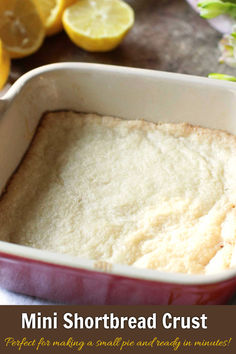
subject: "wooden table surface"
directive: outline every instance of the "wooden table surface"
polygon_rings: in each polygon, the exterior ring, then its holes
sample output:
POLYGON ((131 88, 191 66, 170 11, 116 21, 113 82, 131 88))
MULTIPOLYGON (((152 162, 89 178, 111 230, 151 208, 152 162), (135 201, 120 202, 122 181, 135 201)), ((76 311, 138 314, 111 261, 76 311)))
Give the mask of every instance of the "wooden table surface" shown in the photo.
MULTIPOLYGON (((184 0, 128 0, 135 10, 136 16, 135 26, 119 47, 114 51, 107 53, 88 53, 80 49, 70 42, 69 38, 63 32, 57 35, 46 39, 41 49, 35 55, 19 60, 13 61, 11 73, 8 86, 23 74, 28 71, 39 66, 51 63, 68 61, 77 62, 92 62, 152 69, 190 74, 194 75, 205 76, 210 72, 220 72, 230 74, 236 74, 236 70, 228 68, 227 66, 218 64, 219 51, 217 45, 221 35, 211 28, 206 21, 201 19, 188 5, 184 0)), ((236 305, 236 298, 234 301, 236 305)))
POLYGON ((136 20, 135 25, 123 42, 116 50, 108 53, 88 53, 75 46, 64 33, 46 39, 41 49, 35 55, 19 60, 13 61, 9 83, 13 83, 18 77, 29 70, 45 64, 67 61, 78 62, 92 62, 162 70, 172 72, 177 72, 205 76, 210 72, 224 72, 230 74, 236 73, 236 71, 218 63, 219 52, 217 46, 218 41, 222 36, 209 26, 207 22, 199 17, 189 6, 184 0, 130 0, 129 2, 135 10, 136 16, 136 20))

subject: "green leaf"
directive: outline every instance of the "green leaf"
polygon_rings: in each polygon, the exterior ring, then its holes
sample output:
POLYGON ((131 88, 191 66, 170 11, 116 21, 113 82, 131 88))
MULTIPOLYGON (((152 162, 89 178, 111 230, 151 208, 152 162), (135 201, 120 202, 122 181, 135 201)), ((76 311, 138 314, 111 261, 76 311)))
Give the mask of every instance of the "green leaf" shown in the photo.
POLYGON ((236 77, 229 75, 222 74, 218 73, 212 73, 208 75, 208 78, 215 79, 224 80, 234 82, 236 82, 236 77))
POLYGON ((222 14, 227 14, 234 18, 236 18, 236 1, 232 1, 212 0, 204 0, 200 2, 199 1, 198 5, 200 12, 201 17, 208 19, 210 19, 218 16, 222 14))

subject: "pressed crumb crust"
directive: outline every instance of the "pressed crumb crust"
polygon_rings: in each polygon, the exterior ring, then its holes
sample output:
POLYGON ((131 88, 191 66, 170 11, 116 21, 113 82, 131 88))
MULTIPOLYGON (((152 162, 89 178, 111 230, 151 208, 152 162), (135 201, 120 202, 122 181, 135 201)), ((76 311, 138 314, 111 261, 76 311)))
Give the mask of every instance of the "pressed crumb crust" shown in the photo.
POLYGON ((106 262, 131 265, 136 267, 156 269, 170 272, 195 273, 212 273, 236 266, 236 137, 221 131, 213 130, 182 124, 155 124, 140 120, 128 121, 116 118, 69 112, 54 112, 44 116, 32 144, 19 168, 9 183, 7 189, 0 202, 0 239, 33 247, 106 262))

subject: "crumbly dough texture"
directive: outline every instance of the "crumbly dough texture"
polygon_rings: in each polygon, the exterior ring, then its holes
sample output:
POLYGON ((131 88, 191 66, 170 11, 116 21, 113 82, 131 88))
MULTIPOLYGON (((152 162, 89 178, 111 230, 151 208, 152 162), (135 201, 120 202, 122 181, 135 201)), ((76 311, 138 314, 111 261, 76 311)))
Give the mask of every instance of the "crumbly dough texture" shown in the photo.
POLYGON ((236 266, 236 137, 221 131, 213 130, 182 124, 156 124, 143 121, 129 121, 111 117, 103 117, 92 114, 82 114, 70 112, 54 112, 44 116, 33 142, 18 170, 11 180, 0 202, 0 239, 19 244, 90 259, 172 272, 193 273, 213 273, 236 266))

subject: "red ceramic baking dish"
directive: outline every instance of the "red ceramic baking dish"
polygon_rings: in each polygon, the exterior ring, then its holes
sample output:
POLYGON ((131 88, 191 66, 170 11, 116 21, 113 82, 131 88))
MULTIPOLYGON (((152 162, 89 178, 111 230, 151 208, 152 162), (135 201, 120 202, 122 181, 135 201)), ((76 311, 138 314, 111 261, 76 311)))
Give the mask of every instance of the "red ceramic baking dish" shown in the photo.
MULTIPOLYGON (((236 135, 236 86, 232 83, 176 74, 137 69, 91 64, 66 63, 46 66, 32 71, 20 78, 0 101, 0 194, 4 191, 7 182, 18 166, 30 143, 43 113, 47 111, 64 110, 71 110, 117 116, 127 119, 143 119, 155 122, 188 122, 196 125, 225 130, 236 135)), ((115 265, 58 254, 0 241, 0 285, 12 291, 67 303, 84 304, 224 304, 236 293, 236 268, 218 274, 210 275, 194 275, 167 273, 145 269, 138 269, 128 266, 115 265)))

